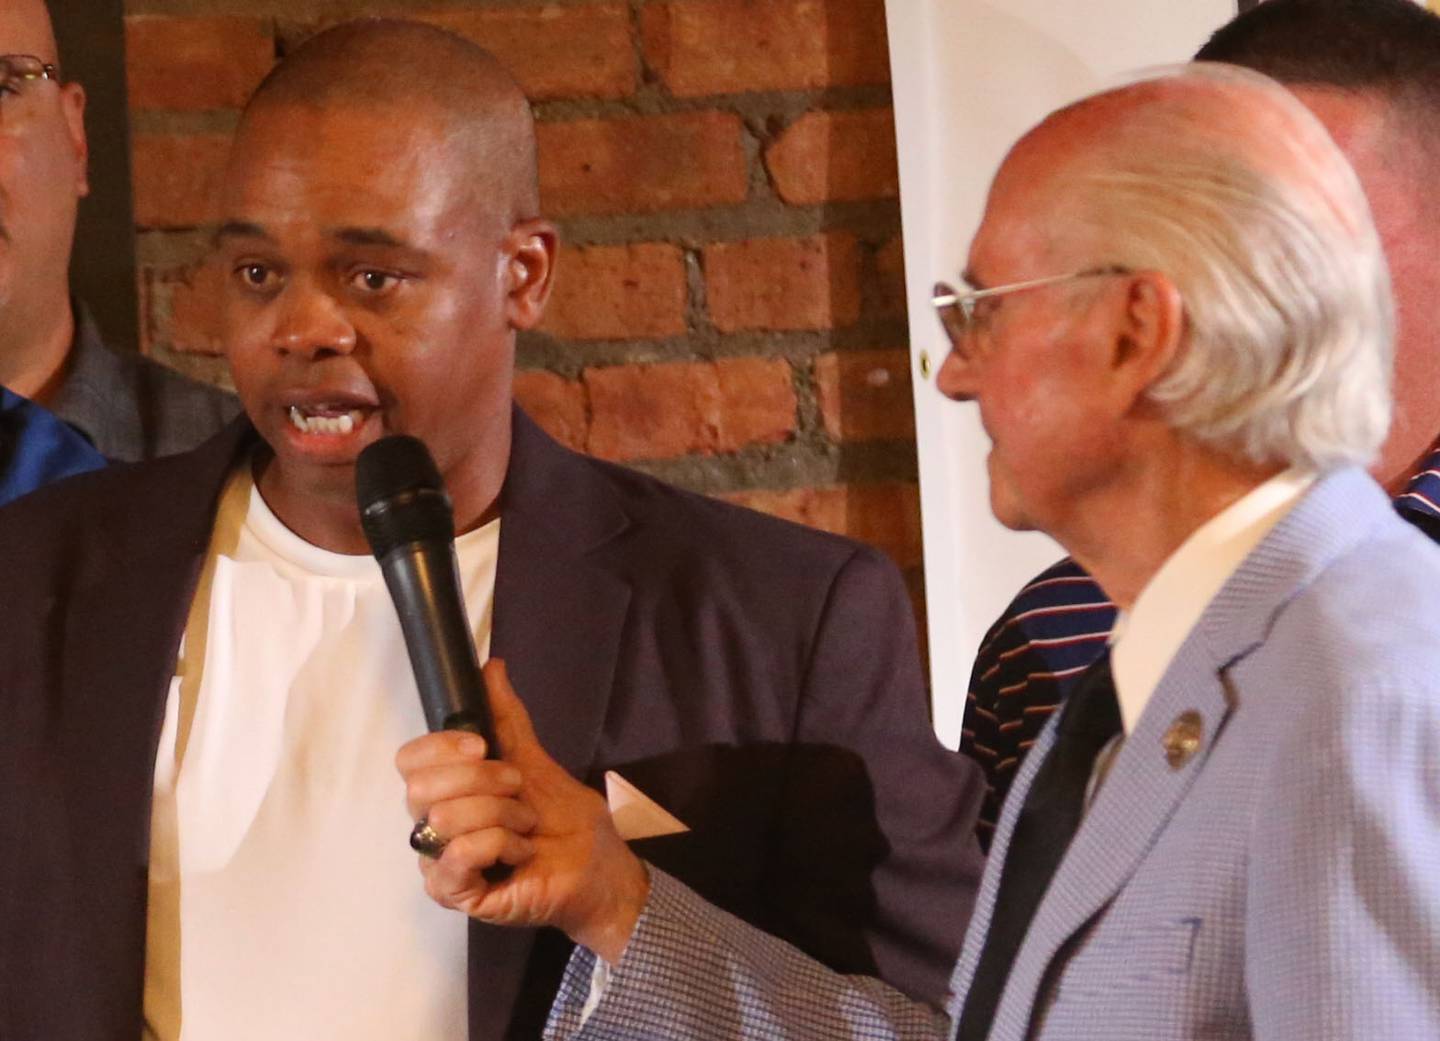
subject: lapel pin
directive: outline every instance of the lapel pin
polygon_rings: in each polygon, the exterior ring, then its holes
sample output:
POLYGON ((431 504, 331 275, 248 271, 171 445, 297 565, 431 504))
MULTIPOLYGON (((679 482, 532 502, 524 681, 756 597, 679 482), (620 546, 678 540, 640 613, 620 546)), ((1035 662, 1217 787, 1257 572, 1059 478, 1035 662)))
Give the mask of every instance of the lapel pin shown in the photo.
POLYGON ((1172 770, 1181 770, 1202 746, 1204 728, 1203 719, 1197 711, 1189 710, 1178 715, 1163 735, 1162 742, 1167 763, 1172 770))

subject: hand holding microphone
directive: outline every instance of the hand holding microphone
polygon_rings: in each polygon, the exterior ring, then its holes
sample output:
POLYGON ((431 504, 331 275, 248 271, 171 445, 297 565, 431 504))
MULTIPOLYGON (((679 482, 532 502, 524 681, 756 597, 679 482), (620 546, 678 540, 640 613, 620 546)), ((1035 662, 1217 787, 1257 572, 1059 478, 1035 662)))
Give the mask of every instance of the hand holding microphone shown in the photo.
POLYGON ((477 738, 468 734, 432 734, 412 740, 400 750, 395 763, 406 783, 407 804, 413 816, 428 816, 442 834, 453 837, 439 858, 420 860, 428 894, 439 903, 491 924, 515 926, 553 926, 613 964, 619 960, 646 904, 650 886, 648 870, 616 831, 603 796, 575 779, 548 755, 538 740, 524 706, 511 687, 502 662, 493 658, 484 669, 501 761, 485 761, 463 747, 477 738), (496 875, 496 865, 514 869, 496 875))
POLYGON ((574 779, 544 752, 499 660, 488 663, 482 675, 462 597, 454 549, 452 507, 440 476, 423 442, 399 434, 373 443, 362 452, 357 465, 357 494, 363 528, 394 600, 430 733, 406 744, 396 756, 411 814, 418 822, 410 840, 419 853, 427 890, 437 902, 493 924, 556 926, 607 959, 617 961, 643 908, 649 889, 648 872, 616 833, 603 797, 574 779))

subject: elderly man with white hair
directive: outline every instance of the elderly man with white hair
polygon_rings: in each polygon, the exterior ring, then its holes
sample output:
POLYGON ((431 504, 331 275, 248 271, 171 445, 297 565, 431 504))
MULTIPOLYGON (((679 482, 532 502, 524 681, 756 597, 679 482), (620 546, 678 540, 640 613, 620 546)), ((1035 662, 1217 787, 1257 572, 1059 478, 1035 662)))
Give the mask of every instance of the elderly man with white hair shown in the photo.
MULTIPOLYGON (((468 764, 464 786, 444 796, 472 821, 474 837, 426 869, 430 895, 487 922, 556 924, 581 945, 551 1016, 550 1036, 570 1038, 957 1038, 962 1040, 1414 1039, 1440 1036, 1440 552, 1393 513, 1383 490, 1362 470, 1387 434, 1393 313, 1381 247, 1355 175, 1317 121, 1291 94, 1255 73, 1203 64, 1155 75, 1056 112, 1016 144, 996 177, 965 273, 967 292, 938 286, 936 300, 954 347, 938 378, 948 396, 977 402, 990 439, 990 503, 1001 521, 1054 535, 1126 612, 1118 638, 1042 733, 1005 806, 946 1014, 914 1004, 876 981, 836 975, 704 903, 679 883, 635 859, 614 836, 600 801, 548 760, 498 666, 490 666, 498 739, 535 823, 510 832, 500 765, 468 764), (512 874, 485 873, 503 848, 512 874)), ((414 802, 434 799, 440 774, 459 776, 453 737, 428 735, 400 753, 414 802)))

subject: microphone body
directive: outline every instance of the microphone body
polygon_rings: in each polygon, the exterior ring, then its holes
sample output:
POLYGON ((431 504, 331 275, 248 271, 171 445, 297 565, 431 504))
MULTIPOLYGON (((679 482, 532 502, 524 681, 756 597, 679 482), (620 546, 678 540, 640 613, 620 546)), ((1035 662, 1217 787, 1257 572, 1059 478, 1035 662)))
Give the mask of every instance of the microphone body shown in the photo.
POLYGON ((425 445, 414 438, 396 434, 366 446, 357 463, 357 496, 363 526, 397 612, 429 730, 465 730, 481 735, 487 742, 489 758, 498 756, 488 701, 462 593, 454 547, 452 508, 441 479, 425 445))
POLYGON ((484 684, 466 614, 452 542, 443 546, 428 542, 415 542, 392 550, 379 563, 397 612, 429 730, 463 730, 482 735, 493 747, 492 730, 484 684))

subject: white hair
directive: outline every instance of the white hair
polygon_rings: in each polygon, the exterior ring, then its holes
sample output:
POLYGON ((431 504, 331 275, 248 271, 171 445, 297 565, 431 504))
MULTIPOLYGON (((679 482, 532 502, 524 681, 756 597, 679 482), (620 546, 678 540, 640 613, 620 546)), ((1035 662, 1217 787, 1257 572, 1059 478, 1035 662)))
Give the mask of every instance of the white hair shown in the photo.
POLYGON ((1067 213, 1080 223, 1098 262, 1161 272, 1175 284, 1184 302, 1185 339, 1175 360, 1147 393, 1170 427, 1230 455, 1259 464, 1282 463, 1315 471, 1373 459, 1390 423, 1394 318, 1388 270, 1363 191, 1345 158, 1313 115, 1288 91, 1258 73, 1215 63, 1148 72, 1144 80, 1108 93, 1117 97, 1141 91, 1143 104, 1127 106, 1063 176, 1067 213))

